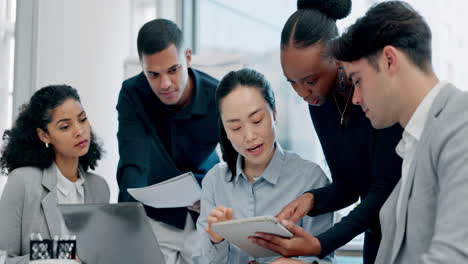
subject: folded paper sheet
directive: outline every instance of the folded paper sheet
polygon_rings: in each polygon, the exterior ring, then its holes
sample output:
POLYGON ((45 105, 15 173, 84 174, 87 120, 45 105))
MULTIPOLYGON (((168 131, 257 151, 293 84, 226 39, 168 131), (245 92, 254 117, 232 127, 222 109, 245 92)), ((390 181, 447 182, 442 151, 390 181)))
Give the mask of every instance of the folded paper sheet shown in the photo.
POLYGON ((192 206, 196 202, 200 200, 201 194, 201 189, 193 174, 189 172, 159 183, 141 188, 127 188, 128 191, 136 200, 141 202, 146 205, 156 208, 171 208, 192 206))

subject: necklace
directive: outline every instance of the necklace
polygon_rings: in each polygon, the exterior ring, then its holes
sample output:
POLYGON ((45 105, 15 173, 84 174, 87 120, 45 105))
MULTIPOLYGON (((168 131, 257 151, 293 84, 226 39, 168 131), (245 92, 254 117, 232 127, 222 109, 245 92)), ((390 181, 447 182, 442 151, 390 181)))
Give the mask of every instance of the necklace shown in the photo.
POLYGON ((347 99, 345 106, 343 110, 343 112, 341 112, 339 105, 337 101, 336 96, 337 95, 333 94, 334 100, 335 102, 340 115, 340 125, 343 125, 344 117, 345 111, 346 113, 347 106, 349 102, 349 100, 352 94, 352 92, 350 92, 347 99))

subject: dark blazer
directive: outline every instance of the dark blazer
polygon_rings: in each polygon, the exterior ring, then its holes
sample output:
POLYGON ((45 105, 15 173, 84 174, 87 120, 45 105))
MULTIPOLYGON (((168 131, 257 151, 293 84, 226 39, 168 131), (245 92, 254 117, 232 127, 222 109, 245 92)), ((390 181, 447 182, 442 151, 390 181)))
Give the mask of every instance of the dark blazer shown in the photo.
MULTIPOLYGON (((60 236, 61 232, 61 216, 57 206, 58 202, 57 193, 57 170, 55 165, 46 169, 42 170, 35 167, 24 167, 13 170, 9 175, 7 183, 0 201, 0 250, 6 250, 8 254, 7 264, 29 263, 29 245, 31 233, 40 233, 43 238, 52 238, 56 235, 60 236)), ((98 175, 80 170, 80 174, 85 180, 83 184, 85 203, 108 203, 110 195, 108 186, 105 180, 98 175)))
MULTIPOLYGON (((119 125, 117 133, 120 158, 117 170, 117 181, 120 189, 119 201, 135 201, 127 191, 127 188, 136 188, 148 186, 174 177, 191 170, 200 181, 209 169, 220 160, 214 150, 219 141, 218 124, 218 117, 216 109, 214 94, 218 81, 205 73, 189 68, 189 73, 194 81, 194 96, 187 108, 185 115, 171 113, 167 111, 165 106, 157 97, 152 90, 143 72, 125 81, 120 92, 117 106, 119 125), (164 142, 157 131, 169 131, 172 142, 164 142), (166 146, 172 148, 167 151, 166 146)), ((156 220, 161 221, 181 229, 184 228, 188 208, 180 208, 158 209, 144 206, 148 216, 156 220)), ((195 213, 190 211, 194 220, 199 216, 195 213)))

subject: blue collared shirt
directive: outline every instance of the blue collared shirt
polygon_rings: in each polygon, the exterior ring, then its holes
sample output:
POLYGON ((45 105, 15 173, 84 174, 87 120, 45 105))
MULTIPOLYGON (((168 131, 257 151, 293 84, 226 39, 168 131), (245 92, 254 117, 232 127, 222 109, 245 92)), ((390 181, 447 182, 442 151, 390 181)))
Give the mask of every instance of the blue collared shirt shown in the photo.
MULTIPOLYGON (((207 174, 202 183, 201 211, 197 223, 197 231, 200 238, 199 249, 195 251, 193 258, 194 264, 221 263, 230 263, 234 264, 247 263, 252 260, 256 260, 260 262, 270 262, 277 257, 269 258, 254 259, 226 240, 218 244, 212 244, 208 235, 205 231, 207 224, 207 218, 211 210, 221 205, 233 208, 233 218, 237 219, 265 215, 276 215, 287 204, 308 190, 318 188, 328 184, 328 180, 320 167, 315 163, 302 159, 299 155, 282 149, 280 145, 276 142, 276 149, 272 159, 263 173, 254 183, 250 183, 242 168, 242 158, 239 154, 237 162, 237 176, 230 182, 231 174, 225 163, 216 164, 207 174)), ((329 229, 333 223, 333 216, 330 212, 316 217, 306 216, 297 224, 313 235, 317 235, 329 229)), ((298 258, 304 261, 311 262, 319 259, 311 256, 298 258)), ((332 253, 323 260, 333 262, 334 258, 332 253)))

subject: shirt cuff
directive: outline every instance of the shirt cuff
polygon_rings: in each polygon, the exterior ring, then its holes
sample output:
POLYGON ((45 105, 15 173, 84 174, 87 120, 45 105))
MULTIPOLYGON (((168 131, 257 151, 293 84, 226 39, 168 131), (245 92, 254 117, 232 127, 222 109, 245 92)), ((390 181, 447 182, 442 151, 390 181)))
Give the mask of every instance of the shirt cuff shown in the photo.
POLYGON ((224 240, 222 242, 215 244, 208 238, 203 240, 205 240, 205 244, 204 249, 206 250, 204 254, 210 261, 210 263, 223 263, 225 260, 227 256, 228 252, 228 241, 224 240))

